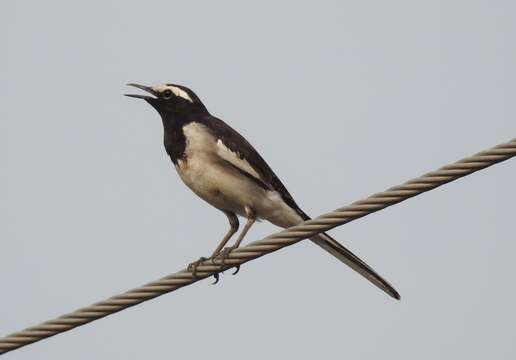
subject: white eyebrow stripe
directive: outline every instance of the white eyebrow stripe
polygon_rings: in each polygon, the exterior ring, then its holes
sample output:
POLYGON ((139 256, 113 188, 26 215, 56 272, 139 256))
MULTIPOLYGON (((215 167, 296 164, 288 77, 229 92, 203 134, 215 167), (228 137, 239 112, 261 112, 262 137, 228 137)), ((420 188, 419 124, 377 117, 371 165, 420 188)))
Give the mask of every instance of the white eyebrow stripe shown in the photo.
POLYGON ((167 89, 171 90, 174 94, 175 96, 183 98, 193 103, 193 101, 187 92, 180 88, 175 86, 163 84, 164 85, 159 85, 154 87, 153 90, 160 92, 162 92, 167 89))

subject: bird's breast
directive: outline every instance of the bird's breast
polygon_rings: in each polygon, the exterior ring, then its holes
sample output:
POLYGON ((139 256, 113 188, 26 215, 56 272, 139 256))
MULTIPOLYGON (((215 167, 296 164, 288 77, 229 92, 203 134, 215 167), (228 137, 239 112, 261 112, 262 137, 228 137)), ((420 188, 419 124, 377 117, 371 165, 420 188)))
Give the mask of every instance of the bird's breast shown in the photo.
POLYGON ((176 161, 176 169, 183 182, 195 193, 200 197, 212 205, 218 208, 232 210, 236 207, 240 208, 236 203, 229 198, 228 194, 237 184, 221 163, 221 159, 217 154, 217 139, 202 123, 192 122, 183 126, 182 129, 185 139, 185 147, 184 156, 176 161))
POLYGON ((278 192, 270 189, 260 183, 259 175, 245 159, 240 158, 236 152, 232 151, 219 139, 214 136, 203 124, 195 123, 189 123, 182 128, 186 141, 185 156, 176 162, 176 169, 183 182, 196 194, 214 207, 236 213, 242 216, 246 216, 245 207, 252 208, 258 218, 266 219, 277 225, 285 227, 299 222, 299 215, 286 204, 278 192))
POLYGON ((245 199, 249 194, 248 189, 244 189, 244 185, 241 179, 228 172, 218 160, 206 153, 196 153, 177 161, 176 169, 183 182, 198 196, 212 205, 220 209, 232 211, 241 214, 245 213, 244 208, 249 199, 245 199))

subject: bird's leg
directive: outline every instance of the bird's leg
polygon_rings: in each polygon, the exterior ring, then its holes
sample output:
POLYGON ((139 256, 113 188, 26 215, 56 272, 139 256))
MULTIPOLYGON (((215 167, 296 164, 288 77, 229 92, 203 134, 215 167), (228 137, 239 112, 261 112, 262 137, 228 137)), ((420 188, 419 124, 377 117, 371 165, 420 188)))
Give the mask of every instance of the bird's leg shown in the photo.
MULTIPOLYGON (((237 217, 234 213, 227 211, 223 211, 228 218, 230 224, 230 228, 220 243, 214 251, 210 258, 211 262, 213 263, 216 256, 233 235, 238 231, 239 226, 239 222, 237 217)), ((208 259, 203 257, 202 258, 188 266, 189 272, 192 267, 194 278, 196 272, 197 266, 203 261, 208 259)), ((219 280, 219 274, 213 274, 215 280, 212 284, 217 284, 219 280)), ((223 265, 222 263, 221 267, 222 269, 223 265)))
MULTIPOLYGON (((213 262, 214 257, 218 254, 234 233, 238 230, 239 224, 238 218, 234 213, 230 212, 224 211, 229 220, 230 225, 230 229, 216 249, 210 258, 202 257, 198 260, 188 265, 187 270, 192 272, 193 277, 196 278, 197 268, 202 262, 209 259, 213 262)), ((219 280, 219 273, 214 275, 215 281, 213 284, 216 284, 219 280)))
POLYGON ((216 255, 220 253, 224 246, 234 234, 238 231, 239 225, 239 221, 236 215, 232 212, 224 211, 224 212, 228 218, 230 224, 230 228, 220 243, 214 251, 211 257, 212 259, 216 257, 216 255))
MULTIPOLYGON (((225 265, 225 261, 230 252, 235 249, 239 247, 243 239, 246 235, 249 230, 256 220, 256 216, 253 210, 248 207, 245 208, 247 217, 247 221, 236 242, 234 246, 224 248, 221 252, 222 260, 222 264, 225 265)), ((234 275, 239 272, 240 266, 236 265, 236 271, 232 274, 234 275)))
POLYGON ((246 208, 247 222, 244 227, 239 236, 234 246, 234 248, 238 248, 243 239, 246 235, 249 230, 256 220, 256 217, 254 213, 251 209, 246 208))

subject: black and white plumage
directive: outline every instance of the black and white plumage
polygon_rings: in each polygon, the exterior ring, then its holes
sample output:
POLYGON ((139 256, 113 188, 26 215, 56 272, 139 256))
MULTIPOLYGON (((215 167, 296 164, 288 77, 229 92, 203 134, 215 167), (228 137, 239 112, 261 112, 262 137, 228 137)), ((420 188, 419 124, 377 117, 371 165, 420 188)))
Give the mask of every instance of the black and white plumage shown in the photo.
MULTIPOLYGON (((244 137, 221 120, 211 115, 196 94, 188 88, 180 85, 166 84, 150 87, 134 84, 128 84, 150 93, 150 95, 140 95, 128 94, 127 96, 144 99, 158 111, 161 116, 164 128, 164 142, 165 148, 183 182, 197 195, 227 215, 231 228, 214 252, 212 256, 217 256, 230 238, 238 230, 238 215, 249 219, 234 246, 239 246, 243 238, 256 219, 264 219, 278 226, 285 228, 301 223, 309 218, 296 203, 292 196, 262 157, 244 137)), ((323 233, 313 237, 311 240, 349 266, 392 297, 400 299, 397 291, 364 262, 327 234, 323 233)))

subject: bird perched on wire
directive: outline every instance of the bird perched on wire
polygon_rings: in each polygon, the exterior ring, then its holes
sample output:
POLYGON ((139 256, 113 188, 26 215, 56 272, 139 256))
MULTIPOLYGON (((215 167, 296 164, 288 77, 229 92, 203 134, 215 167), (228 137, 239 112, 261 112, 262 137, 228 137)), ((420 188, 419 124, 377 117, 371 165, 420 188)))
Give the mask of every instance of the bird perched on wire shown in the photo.
MULTIPOLYGON (((230 229, 211 255, 212 259, 218 256, 227 256, 228 252, 238 247, 256 219, 264 219, 278 226, 285 228, 296 225, 310 218, 297 204, 280 180, 261 156, 245 138, 219 118, 212 116, 196 94, 187 87, 174 84, 165 84, 154 86, 146 86, 132 83, 127 85, 146 91, 149 95, 133 94, 125 95, 146 100, 161 116, 164 129, 164 146, 183 182, 202 199, 226 214, 230 225, 230 229), (233 246, 225 247, 230 238, 237 232, 239 225, 237 214, 248 220, 233 246)), ((334 239, 325 233, 312 236, 312 241, 349 266, 368 280, 394 298, 399 299, 399 294, 392 286, 364 262, 334 239)), ((198 264, 207 258, 201 258, 199 262, 191 263, 194 275, 198 264)))

